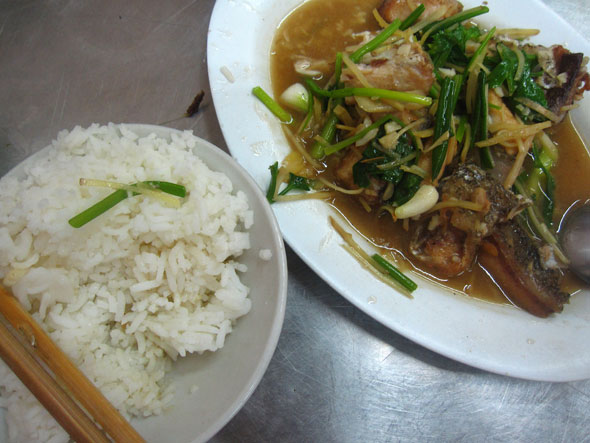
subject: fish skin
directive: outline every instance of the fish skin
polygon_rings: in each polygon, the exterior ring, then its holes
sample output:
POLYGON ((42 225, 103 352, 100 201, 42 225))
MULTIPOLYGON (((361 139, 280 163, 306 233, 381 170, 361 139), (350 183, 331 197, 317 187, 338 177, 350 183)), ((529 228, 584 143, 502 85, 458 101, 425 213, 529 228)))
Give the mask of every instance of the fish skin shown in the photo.
POLYGON ((528 236, 526 232, 515 220, 499 224, 488 239, 496 248, 498 255, 488 253, 489 248, 482 248, 479 253, 479 262, 491 275, 506 297, 517 306, 536 316, 544 318, 553 313, 562 312, 564 304, 569 301, 569 294, 560 290, 560 283, 563 274, 557 269, 546 269, 543 265, 537 244, 528 236))
POLYGON ((447 18, 463 10, 463 5, 456 0, 417 0, 411 2, 407 0, 384 0, 378 9, 379 14, 387 21, 391 22, 398 17, 402 21, 412 13, 416 6, 422 3, 425 7, 425 10, 422 15, 421 18, 427 17, 441 7, 446 7, 447 9, 442 18, 447 18))
POLYGON ((584 91, 590 90, 590 78, 583 63, 584 55, 581 53, 572 53, 561 46, 553 46, 553 52, 558 72, 567 74, 567 80, 563 85, 554 87, 546 91, 546 96, 550 110, 562 117, 567 113, 561 111, 561 108, 573 104, 575 100, 579 100, 584 91))
POLYGON ((555 45, 548 47, 530 44, 523 46, 523 50, 529 54, 536 55, 545 74, 537 81, 544 90, 549 110, 562 119, 568 113, 561 110, 564 106, 568 106, 581 99, 585 91, 590 91, 590 76, 585 65, 584 54, 580 53, 573 53, 560 45, 555 45))
POLYGON ((441 221, 432 231, 425 227, 431 220, 421 223, 413 233, 410 243, 410 252, 418 261, 441 277, 446 278, 457 276, 466 271, 471 267, 476 257, 478 248, 482 240, 493 232, 497 224, 509 220, 530 203, 504 187, 482 169, 473 164, 461 164, 453 170, 451 174, 443 179, 438 186, 442 202, 451 198, 467 201, 480 201, 484 206, 483 211, 474 211, 457 207, 445 209, 439 214, 441 221))

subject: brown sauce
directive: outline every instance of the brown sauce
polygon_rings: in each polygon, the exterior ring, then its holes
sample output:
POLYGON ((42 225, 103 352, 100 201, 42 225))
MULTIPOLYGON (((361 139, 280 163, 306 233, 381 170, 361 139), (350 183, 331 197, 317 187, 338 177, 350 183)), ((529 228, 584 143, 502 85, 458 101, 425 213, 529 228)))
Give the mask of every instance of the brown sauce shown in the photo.
MULTIPOLYGON (((359 38, 353 37, 354 33, 378 29, 371 11, 380 4, 380 0, 361 2, 357 0, 339 0, 335 1, 313 1, 305 3, 290 14, 282 23, 276 34, 271 53, 271 74, 274 96, 278 97, 290 85, 300 80, 300 75, 294 71, 293 64, 297 56, 305 56, 317 60, 334 60, 336 53, 351 45, 359 43, 359 38)), ((429 280, 440 283, 454 291, 495 303, 508 303, 506 297, 482 267, 476 262, 470 271, 450 279, 441 279, 413 265, 407 254, 410 233, 404 230, 402 223, 393 223, 387 214, 379 214, 375 211, 368 213, 354 197, 338 194, 331 203, 337 211, 369 241, 378 247, 391 252, 402 270, 413 269, 429 280)), ((559 160, 553 171, 557 184, 556 195, 555 221, 559 221, 570 206, 587 200, 590 195, 590 155, 570 120, 567 119, 552 130, 551 137, 559 148, 559 160)), ((572 293, 586 286, 568 271, 563 281, 563 290, 572 293)), ((326 69, 326 75, 330 75, 333 70, 333 64, 326 69)), ((296 117, 296 123, 300 123, 303 117, 296 117)))
MULTIPOLYGON (((372 10, 380 4, 382 0, 369 0, 361 2, 357 0, 340 0, 336 1, 311 1, 305 2, 284 19, 274 38, 271 51, 271 77, 274 96, 278 97, 287 87, 299 81, 301 77, 292 67, 298 56, 304 56, 314 60, 323 60, 334 61, 337 52, 342 51, 348 46, 357 44, 362 41, 361 37, 353 37, 355 33, 380 29, 372 16, 372 10)), ((333 71, 333 62, 324 69, 329 76, 333 71)), ((303 116, 294 116, 296 123, 300 123, 303 116)))

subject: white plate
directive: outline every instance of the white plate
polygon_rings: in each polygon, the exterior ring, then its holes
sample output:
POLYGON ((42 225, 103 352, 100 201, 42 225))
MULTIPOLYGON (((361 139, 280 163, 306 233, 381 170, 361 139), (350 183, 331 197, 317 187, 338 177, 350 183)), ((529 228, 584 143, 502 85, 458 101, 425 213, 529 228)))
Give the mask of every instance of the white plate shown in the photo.
MULTIPOLYGON (((234 190, 241 190, 246 194, 250 207, 254 213, 254 223, 250 231, 251 248, 240 257, 240 261, 248 266, 248 271, 241 275, 241 281, 251 289, 252 310, 238 320, 232 333, 228 335, 224 347, 217 352, 191 356, 177 360, 169 376, 174 382, 176 390, 173 406, 161 415, 143 419, 133 419, 131 423, 147 441, 204 442, 220 430, 238 411, 245 403, 260 381, 275 350, 283 323, 287 291, 287 268, 285 251, 281 235, 273 213, 261 192, 246 171, 227 154, 207 141, 199 139, 193 151, 211 170, 224 172, 234 185, 234 190), (258 255, 261 248, 272 251, 272 259, 268 261, 261 260, 258 255), (191 394, 193 386, 199 387, 191 394)), ((168 138, 179 130, 159 126, 131 124, 124 125, 143 137, 153 132, 162 137, 168 138)), ((46 147, 29 158, 8 173, 22 175, 25 164, 47 154, 46 147)), ((0 441, 6 441, 4 418, 0 413, 0 441)))
MULTIPOLYGON (((420 282, 413 300, 405 298, 371 277, 340 245, 340 240, 328 223, 329 205, 318 201, 306 201, 272 206, 285 239, 307 264, 337 291, 359 308, 393 330, 430 349, 457 360, 486 370, 523 378, 554 381, 576 380, 590 377, 590 301, 587 293, 575 295, 563 313, 548 319, 539 319, 510 306, 492 304, 452 294, 424 281, 420 282)), ((215 106, 223 133, 232 155, 247 169, 262 189, 266 189, 270 176, 267 168, 290 151, 277 120, 251 94, 251 88, 258 85, 270 92, 269 51, 275 30, 281 21, 302 0, 217 0, 210 23, 208 42, 208 70, 215 106), (230 70, 233 78, 228 79, 221 71, 230 70)), ((494 0, 489 2, 491 12, 481 19, 479 23, 501 27, 538 28, 542 30, 537 42, 548 45, 555 43, 565 44, 572 50, 590 54, 590 45, 565 22, 539 1, 494 0)), ((574 114, 574 121, 590 121, 590 99, 586 99, 574 114)), ((590 126, 578 125, 586 140, 590 140, 590 126)), ((478 5, 473 1, 464 1, 466 8, 478 5)))

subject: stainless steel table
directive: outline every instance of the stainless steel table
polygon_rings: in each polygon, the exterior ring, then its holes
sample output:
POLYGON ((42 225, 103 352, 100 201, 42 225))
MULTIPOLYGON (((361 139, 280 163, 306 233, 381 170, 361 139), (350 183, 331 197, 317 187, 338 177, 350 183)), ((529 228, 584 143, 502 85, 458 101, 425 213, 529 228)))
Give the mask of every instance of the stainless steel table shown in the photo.
MULTIPOLYGON (((556 384, 524 381, 484 372, 439 356, 399 336, 356 309, 321 280, 288 248, 289 278, 288 303, 284 327, 275 355, 262 381, 249 402, 212 441, 545 441, 590 441, 590 381, 556 384)), ((71 1, 0 0, 0 176, 30 154, 49 144, 60 129, 97 122, 135 122, 160 124, 193 131, 198 135, 226 149, 211 101, 206 68, 207 27, 215 0, 71 1), (180 118, 196 93, 202 89, 207 93, 200 112, 192 118, 180 118)), ((543 0, 579 29, 582 34, 590 37, 590 13, 584 0, 543 0)))

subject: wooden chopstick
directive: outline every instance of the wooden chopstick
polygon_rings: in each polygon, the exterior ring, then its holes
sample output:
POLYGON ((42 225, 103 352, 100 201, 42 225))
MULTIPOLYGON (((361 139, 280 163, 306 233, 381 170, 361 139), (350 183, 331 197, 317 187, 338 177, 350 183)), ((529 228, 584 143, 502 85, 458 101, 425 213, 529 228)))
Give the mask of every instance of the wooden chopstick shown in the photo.
MULTIPOLYGON (((45 333, 30 315, 6 289, 0 286, 0 311, 16 331, 23 333, 28 343, 33 344, 35 355, 41 359, 53 373, 59 383, 63 385, 90 415, 115 442, 141 442, 145 441, 117 410, 55 344, 45 333)), ((2 357, 8 354, 17 364, 13 370, 19 377, 28 370, 17 362, 23 356, 16 351, 16 344, 2 346, 2 357), (5 352, 6 346, 10 349, 5 352)), ((58 409, 59 418, 53 415, 61 425, 61 418, 71 423, 73 418, 69 413, 59 414, 62 409, 58 409)), ((61 403, 63 399, 59 395, 53 396, 54 392, 49 393, 45 398, 55 403, 61 403)), ((30 381, 39 375, 36 371, 24 376, 30 381)), ((22 349, 22 344, 17 340, 18 347, 22 349)), ((27 386, 36 395, 26 382, 21 378, 27 386)), ((87 441, 106 441, 93 439, 87 441)), ((53 414, 52 410, 48 407, 49 412, 53 414)), ((4 327, 7 333, 11 335, 9 331, 4 327)), ((65 426, 66 432, 71 432, 65 426)), ((86 432, 90 432, 85 426, 86 432)))
POLYGON ((69 434, 72 439, 79 443, 110 442, 105 435, 71 398, 65 393, 57 383, 41 366, 12 334, 6 326, 0 320, 0 351, 2 358, 40 402, 69 434))

